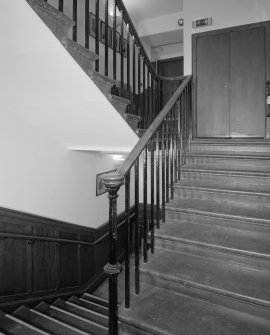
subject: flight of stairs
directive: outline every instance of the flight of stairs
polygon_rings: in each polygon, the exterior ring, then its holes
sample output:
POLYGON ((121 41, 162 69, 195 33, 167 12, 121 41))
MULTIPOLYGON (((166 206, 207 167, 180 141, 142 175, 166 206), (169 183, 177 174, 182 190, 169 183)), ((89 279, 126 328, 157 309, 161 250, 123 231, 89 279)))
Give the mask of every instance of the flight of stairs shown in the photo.
POLYGON ((166 221, 156 233, 155 254, 150 256, 147 265, 141 261, 140 270, 142 281, 140 296, 132 295, 131 307, 128 311, 122 306, 120 310, 123 334, 194 335, 263 335, 270 334, 270 141, 240 139, 236 140, 192 140, 191 151, 187 156, 186 164, 181 171, 181 181, 175 185, 175 196, 166 207, 166 221))
POLYGON ((53 33, 58 39, 83 70, 91 79, 102 92, 104 95, 134 131, 138 131, 138 125, 142 117, 134 114, 128 113, 128 107, 132 112, 132 102, 127 98, 127 91, 123 92, 126 98, 118 96, 117 92, 120 85, 117 81, 105 76, 102 74, 94 70, 95 66, 95 62, 99 57, 92 51, 84 47, 70 38, 72 29, 74 25, 74 21, 59 11, 54 7, 45 1, 43 0, 26 0, 32 8, 53 33))
POLYGON ((102 298, 86 293, 79 298, 74 296, 73 296, 66 301, 61 299, 58 299, 50 305, 44 302, 39 303, 38 305, 32 308, 22 306, 12 313, 8 314, 0 311, 0 334, 17 335, 47 335, 51 334, 58 335, 87 335, 91 334, 96 335, 108 335, 108 302, 102 298))

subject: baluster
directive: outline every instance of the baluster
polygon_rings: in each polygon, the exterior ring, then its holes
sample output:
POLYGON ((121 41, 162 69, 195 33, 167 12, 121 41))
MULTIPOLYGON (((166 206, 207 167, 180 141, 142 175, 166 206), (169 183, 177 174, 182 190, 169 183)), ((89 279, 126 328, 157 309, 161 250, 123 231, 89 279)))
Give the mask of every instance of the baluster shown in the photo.
POLYGON ((112 174, 104 176, 103 181, 105 188, 108 193, 109 203, 109 261, 104 267, 104 272, 108 275, 109 279, 109 334, 114 335, 118 335, 118 312, 117 314, 118 306, 117 277, 121 270, 121 266, 117 260, 117 244, 118 240, 117 225, 117 203, 118 191, 120 187, 123 183, 124 177, 116 174, 112 174))
POLYGON ((140 234, 139 229, 140 231, 139 218, 139 158, 138 158, 135 163, 135 214, 135 246, 134 244, 135 252, 135 294, 137 294, 138 295, 140 291, 139 272, 140 257, 139 252, 140 252, 139 248, 140 242, 140 234))
POLYGON ((63 0, 59 0, 58 5, 58 10, 62 13, 63 13, 64 1, 63 0))
POLYGON ((181 172, 182 148, 182 144, 181 135, 182 137, 181 130, 181 109, 180 111, 181 105, 181 97, 179 97, 177 104, 178 125, 177 124, 178 144, 178 180, 182 179, 181 178, 181 172))
POLYGON ((150 144, 151 146, 151 162, 150 160, 151 168, 151 213, 150 218, 151 236, 151 253, 154 253, 154 234, 155 230, 154 225, 154 191, 155 193, 154 182, 155 177, 154 172, 155 174, 154 167, 154 136, 151 140, 150 144))
POLYGON ((147 116, 145 104, 146 102, 146 90, 145 86, 146 82, 145 73, 145 68, 146 64, 145 62, 145 58, 143 58, 143 106, 142 111, 143 123, 142 128, 147 129, 147 120, 146 122, 147 116))
POLYGON ((89 9, 89 0, 85 0, 85 48, 89 49, 89 40, 90 26, 89 9))
POLYGON ((153 74, 151 71, 151 114, 152 116, 151 121, 152 123, 155 117, 154 102, 154 81, 153 74))
POLYGON ((126 224, 125 231, 125 308, 129 308, 130 306, 130 235, 131 237, 130 230, 130 173, 127 173, 126 177, 125 178, 125 211, 126 219, 125 226, 126 224))
POLYGON ((156 133, 156 221, 157 229, 161 228, 160 227, 160 164, 159 139, 159 135, 160 129, 158 129, 156 133))
POLYGON ((176 184, 177 180, 177 164, 178 160, 177 156, 178 154, 177 147, 178 149, 177 136, 177 116, 176 109, 177 105, 176 103, 173 107, 173 115, 174 123, 173 127, 174 141, 174 181, 176 184))
POLYGON ((116 56, 117 58, 116 49, 117 45, 116 30, 116 2, 117 1, 113 0, 113 79, 116 80, 116 60, 117 62, 116 56))
POLYGON ((152 122, 152 118, 151 107, 150 109, 151 105, 151 94, 150 73, 149 67, 148 66, 147 77, 147 85, 148 89, 147 100, 147 106, 148 122, 148 128, 152 122))
MULTIPOLYGON (((136 56, 135 39, 133 35, 132 39, 133 59, 133 102, 135 105, 136 97, 136 56)), ((136 109, 136 115, 138 115, 138 111, 136 109)))
POLYGON ((120 54, 120 87, 121 95, 123 98, 124 92, 124 47, 123 43, 124 37, 124 26, 123 15, 123 11, 120 12, 121 18, 121 22, 120 27, 121 25, 121 30, 120 47, 121 45, 120 54))
POLYGON ((174 150, 173 128, 173 109, 172 109, 169 114, 170 120, 170 174, 171 198, 172 200, 174 197, 174 150))
POLYGON ((143 188, 144 192, 143 197, 144 208, 143 213, 143 254, 144 262, 146 263, 148 260, 147 244, 148 232, 148 226, 147 217, 148 219, 147 210, 147 188, 148 190, 147 183, 147 145, 144 151, 144 158, 143 165, 144 175, 143 184, 144 182, 143 188))
POLYGON ((137 67, 138 75, 138 80, 137 84, 138 94, 138 115, 141 116, 141 89, 140 85, 141 79, 141 51, 139 46, 138 48, 138 69, 137 67))
POLYGON ((108 72, 109 56, 109 22, 108 5, 108 0, 105 0, 105 39, 104 60, 105 61, 104 68, 104 72, 105 76, 109 76, 108 72))
MULTIPOLYGON (((95 7, 96 22, 95 27, 96 32, 95 41, 95 53, 98 57, 99 55, 99 41, 100 37, 99 22, 100 22, 99 15, 99 0, 96 0, 95 7)), ((108 15, 108 0, 105 0, 105 27, 106 25, 106 18, 108 22, 108 17, 106 17, 106 14, 108 15), (107 11, 106 9, 107 6, 107 11)), ((99 60, 98 58, 95 62, 95 69, 98 73, 99 71, 99 60)), ((105 51, 105 60, 106 58, 106 49, 105 51)), ((106 43, 106 35, 105 37, 105 45, 106 43)), ((106 70, 104 71, 106 72, 106 70)), ((104 74, 106 75, 106 73, 104 74)))
POLYGON ((165 171, 165 133, 165 123, 163 120, 162 127, 162 136, 161 140, 162 152, 162 221, 164 224, 165 220, 165 208, 166 194, 166 190, 165 171))
POLYGON ((166 129, 166 141, 165 139, 166 147, 166 201, 168 204, 169 200, 169 120, 168 115, 165 119, 166 129))
POLYGON ((129 99, 130 97, 130 39, 129 24, 127 24, 127 62, 126 60, 127 68, 127 92, 129 99))
POLYGON ((77 0, 73 0, 73 20, 75 23, 75 25, 73 27, 73 40, 76 41, 77 41, 77 24, 78 20, 77 9, 77 0))

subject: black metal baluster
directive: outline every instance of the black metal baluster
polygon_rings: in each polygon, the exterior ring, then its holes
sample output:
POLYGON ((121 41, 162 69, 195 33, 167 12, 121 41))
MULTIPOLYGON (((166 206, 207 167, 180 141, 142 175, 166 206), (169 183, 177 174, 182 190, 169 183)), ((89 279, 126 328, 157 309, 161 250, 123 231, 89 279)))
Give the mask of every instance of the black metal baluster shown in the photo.
POLYGON ((121 22, 120 27, 121 25, 121 30, 120 47, 121 47, 120 52, 120 85, 121 97, 123 97, 124 93, 124 46, 123 42, 124 38, 124 26, 123 15, 123 11, 120 12, 121 18, 121 22))
POLYGON ((154 181, 155 177, 154 172, 155 174, 154 167, 154 138, 153 136, 150 143, 151 147, 151 158, 150 162, 151 166, 151 211, 150 218, 151 236, 151 253, 154 253, 154 234, 155 230, 154 225, 154 198, 155 194, 154 181))
POLYGON ((138 69, 137 67, 138 75, 138 80, 137 84, 138 94, 138 115, 141 116, 141 84, 140 86, 141 82, 141 51, 139 46, 138 48, 138 65, 137 63, 138 69))
POLYGON ((113 79, 116 80, 116 69, 117 65, 116 64, 117 61, 116 56, 117 58, 116 49, 117 45, 116 28, 116 2, 117 1, 113 0, 113 79))
POLYGON ((89 9, 89 0, 85 0, 85 48, 88 49, 89 49, 89 42, 90 26, 89 9))
POLYGON ((117 260, 117 243, 118 239, 117 226, 117 203, 118 191, 123 182, 124 177, 117 175, 106 175, 103 180, 103 182, 108 193, 109 201, 109 261, 104 267, 104 271, 109 277, 109 335, 118 335, 118 292, 117 277, 121 270, 121 266, 117 260))
POLYGON ((75 23, 74 27, 73 25, 73 30, 72 37, 74 41, 77 41, 77 24, 78 20, 77 5, 77 0, 73 0, 73 13, 72 18, 73 16, 73 20, 75 23))
POLYGON ((140 227, 139 222, 139 158, 138 158, 135 163, 134 169, 135 171, 135 200, 135 243, 134 247, 135 251, 135 294, 137 294, 138 295, 140 291, 139 272, 140 254, 139 256, 140 249, 139 251, 140 240, 139 242, 140 237, 140 233, 139 231, 140 227))
POLYGON ((59 0, 58 5, 58 10, 62 13, 63 13, 64 1, 63 0, 59 0))
MULTIPOLYGON (((96 22, 95 23, 96 34, 95 39, 95 53, 98 57, 99 55, 99 41, 100 37, 99 24, 100 21, 99 16, 99 0, 96 0, 95 7, 96 22)), ((105 27, 106 25, 106 12, 108 16, 108 0, 105 0, 105 27)), ((99 71, 99 60, 98 58, 95 62, 95 69, 98 73, 99 71)), ((106 43, 106 35, 105 37, 105 45, 106 43)), ((106 57, 106 49, 105 51, 105 59, 106 57)))
POLYGON ((156 133, 156 225, 158 230, 160 227, 160 154, 159 149, 160 151, 159 144, 159 135, 160 129, 158 129, 156 133))
POLYGON ((130 306, 130 238, 131 234, 130 233, 130 172, 128 172, 125 178, 125 211, 126 219, 125 226, 126 224, 125 230, 126 228, 125 235, 125 308, 129 308, 130 306))
POLYGON ((177 135, 178 133, 178 180, 182 179, 181 178, 181 166, 182 148, 182 144, 181 135, 182 137, 181 128, 181 97, 179 97, 177 105, 178 124, 177 135))
MULTIPOLYGON (((132 51, 133 57, 133 104, 135 104, 136 98, 136 56, 135 39, 133 35, 132 40, 133 44, 132 45, 133 53, 132 51)), ((136 115, 138 115, 137 109, 136 111, 136 115)))
POLYGON ((109 7, 108 0, 105 0, 105 49, 104 51, 105 55, 104 60, 105 58, 105 68, 104 73, 107 78, 109 74, 109 38, 108 34, 109 26, 109 7))
POLYGON ((154 82, 153 73, 151 73, 151 109, 152 121, 154 120, 155 116, 154 101, 154 82))
POLYGON ((143 254, 144 262, 146 263, 148 260, 148 254, 147 250, 148 244, 147 246, 148 232, 148 224, 147 219, 148 221, 147 204, 147 189, 148 191, 147 182, 147 169, 148 171, 147 162, 147 153, 148 155, 147 149, 147 145, 144 151, 144 155, 143 158, 144 158, 143 165, 143 171, 144 169, 143 178, 143 188, 144 192, 143 197, 143 204, 144 208, 143 213, 143 254))
POLYGON ((169 200, 169 119, 168 115, 165 119, 166 131, 166 141, 165 139, 166 147, 166 201, 168 204, 169 200))
POLYGON ((126 60, 127 68, 127 92, 129 99, 130 97, 130 39, 129 24, 127 24, 127 62, 126 60))
POLYGON ((148 66, 147 77, 147 82, 148 92, 147 96, 148 94, 147 101, 147 107, 148 121, 149 119, 148 124, 148 128, 152 122, 151 104, 151 91, 150 74, 150 70, 148 66))
POLYGON ((178 152, 177 150, 178 146, 177 137, 177 115, 176 111, 177 105, 176 103, 173 107, 173 115, 174 123, 173 127, 174 143, 174 181, 176 184, 177 180, 177 164, 178 160, 177 156, 178 152))
POLYGON ((142 110, 142 114, 143 122, 142 127, 143 129, 147 129, 147 123, 146 118, 147 120, 146 105, 145 107, 146 101, 146 89, 145 87, 146 83, 145 72, 145 68, 146 62, 145 64, 145 60, 143 57, 143 101, 142 106, 143 104, 142 110))
POLYGON ((172 109, 169 114, 170 120, 170 183, 171 199, 175 198, 174 197, 174 147, 173 130, 173 109, 172 109))
POLYGON ((161 139, 162 153, 162 221, 164 224, 165 220, 165 208, 166 194, 166 190, 165 171, 165 133, 165 123, 163 120, 162 127, 162 135, 161 139))

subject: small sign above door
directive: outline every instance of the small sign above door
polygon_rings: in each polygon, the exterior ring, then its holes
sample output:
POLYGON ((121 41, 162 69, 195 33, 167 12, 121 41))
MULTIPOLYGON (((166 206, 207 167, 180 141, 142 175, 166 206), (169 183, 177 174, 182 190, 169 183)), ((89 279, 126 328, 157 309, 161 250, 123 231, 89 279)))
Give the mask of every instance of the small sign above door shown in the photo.
POLYGON ((208 18, 199 19, 194 21, 192 21, 192 27, 194 28, 198 28, 200 27, 212 25, 212 17, 208 18))

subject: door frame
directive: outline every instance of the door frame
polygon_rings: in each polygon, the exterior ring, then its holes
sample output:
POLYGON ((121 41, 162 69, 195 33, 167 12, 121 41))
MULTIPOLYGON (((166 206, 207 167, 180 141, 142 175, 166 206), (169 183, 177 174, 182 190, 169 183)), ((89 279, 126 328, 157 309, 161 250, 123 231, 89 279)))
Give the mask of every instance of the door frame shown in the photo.
MULTIPOLYGON (((266 65, 265 74, 265 83, 270 80, 270 21, 263 21, 255 23, 229 27, 227 28, 219 29, 198 33, 192 35, 192 62, 193 84, 193 101, 192 105, 193 131, 193 138, 197 138, 197 40, 199 37, 206 36, 214 35, 222 33, 226 33, 243 30, 250 29, 258 27, 265 27, 265 61, 266 59, 265 67, 266 65)), ((265 101, 265 129, 264 133, 265 133, 264 137, 266 137, 266 125, 267 109, 266 98, 265 101)))

